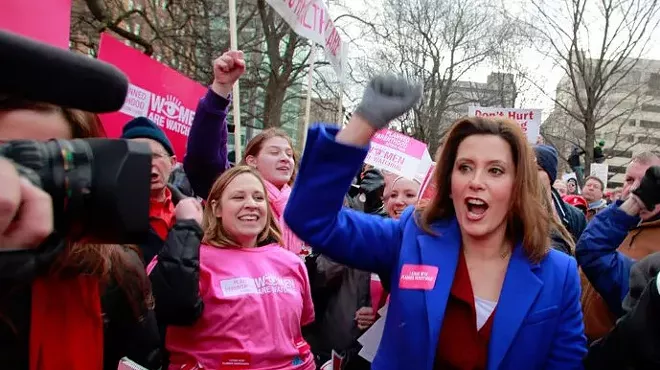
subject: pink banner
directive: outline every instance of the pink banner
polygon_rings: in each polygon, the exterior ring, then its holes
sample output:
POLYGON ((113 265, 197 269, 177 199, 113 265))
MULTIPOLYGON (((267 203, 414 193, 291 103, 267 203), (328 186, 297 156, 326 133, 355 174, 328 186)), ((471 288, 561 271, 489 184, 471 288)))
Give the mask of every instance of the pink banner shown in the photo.
POLYGON ((0 28, 6 30, 26 36, 56 46, 67 49, 69 48, 69 42, 71 11, 71 0, 0 0, 0 28))
POLYGON ((188 135, 199 99, 205 94, 206 88, 200 84, 115 39, 111 36, 104 33, 101 38, 99 54, 99 59, 115 65, 129 77, 130 83, 128 94, 124 105, 119 112, 107 114, 101 116, 104 127, 109 137, 119 137, 124 125, 134 117, 144 116, 152 120, 165 132, 172 144, 180 162, 185 154, 188 135))

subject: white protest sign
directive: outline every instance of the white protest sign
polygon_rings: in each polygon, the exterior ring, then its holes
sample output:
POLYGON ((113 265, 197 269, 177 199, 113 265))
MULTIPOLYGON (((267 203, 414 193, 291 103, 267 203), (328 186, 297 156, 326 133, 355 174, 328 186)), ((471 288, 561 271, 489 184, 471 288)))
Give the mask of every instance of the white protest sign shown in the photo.
POLYGON ((519 123, 526 135, 529 143, 536 144, 538 138, 540 134, 541 118, 542 113, 540 109, 529 109, 507 108, 483 107, 469 106, 468 116, 485 117, 494 117, 511 119, 519 123))
POLYGON ((378 312, 380 317, 363 335, 358 338, 358 342, 363 346, 358 354, 371 363, 374 359, 382 338, 385 326, 385 324, 389 303, 386 303, 378 312))
POLYGON ((608 181, 608 175, 609 167, 607 163, 591 163, 590 175, 598 178, 603 182, 604 186, 603 192, 607 187, 608 181))
POLYGON ((432 162, 426 144, 401 133, 388 129, 384 129, 377 132, 372 139, 370 150, 364 162, 385 171, 413 180, 421 177, 420 183, 432 162))
POLYGON ((323 46, 326 56, 335 70, 339 78, 343 79, 347 54, 348 44, 342 41, 340 36, 331 18, 327 7, 323 0, 265 0, 289 25, 297 34, 323 46))

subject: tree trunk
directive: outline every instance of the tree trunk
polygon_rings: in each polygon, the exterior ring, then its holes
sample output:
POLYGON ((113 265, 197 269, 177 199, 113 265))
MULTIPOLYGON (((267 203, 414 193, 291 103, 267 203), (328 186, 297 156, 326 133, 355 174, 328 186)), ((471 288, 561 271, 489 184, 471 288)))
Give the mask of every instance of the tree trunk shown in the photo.
POLYGON ((279 83, 278 78, 271 73, 266 88, 266 94, 264 106, 264 129, 274 127, 281 127, 282 123, 282 112, 284 100, 286 92, 286 85, 279 83))
POLYGON ((590 167, 593 160, 593 152, 595 140, 595 123, 587 121, 585 124, 585 143, 584 147, 585 153, 584 157, 585 161, 584 166, 584 176, 585 178, 591 174, 590 167))

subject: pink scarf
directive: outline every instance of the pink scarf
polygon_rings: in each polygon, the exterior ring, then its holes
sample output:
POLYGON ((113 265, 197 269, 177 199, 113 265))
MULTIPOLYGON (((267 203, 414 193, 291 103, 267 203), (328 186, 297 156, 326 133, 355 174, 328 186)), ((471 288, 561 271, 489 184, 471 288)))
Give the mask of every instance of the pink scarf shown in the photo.
POLYGON ((298 255, 300 255, 302 249, 303 243, 286 225, 283 218, 284 211, 291 192, 291 188, 287 183, 280 190, 276 186, 269 182, 264 180, 268 196, 269 203, 282 233, 283 243, 284 248, 298 255))

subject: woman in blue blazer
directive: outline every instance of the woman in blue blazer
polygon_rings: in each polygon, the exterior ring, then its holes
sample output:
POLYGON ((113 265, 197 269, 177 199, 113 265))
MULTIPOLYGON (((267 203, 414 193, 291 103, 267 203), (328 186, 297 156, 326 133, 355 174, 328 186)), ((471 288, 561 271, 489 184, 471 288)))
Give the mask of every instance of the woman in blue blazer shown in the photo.
POLYGON ((341 263, 391 277, 392 290, 383 338, 372 366, 373 370, 494 369, 581 369, 586 348, 580 303, 580 286, 575 259, 549 248, 548 215, 540 203, 540 188, 534 156, 520 127, 512 121, 471 118, 457 121, 444 140, 435 175, 439 192, 424 210, 408 209, 399 220, 384 219, 342 208, 343 198, 367 154, 371 137, 392 120, 409 110, 420 98, 420 89, 404 80, 391 77, 376 77, 370 84, 349 124, 343 130, 321 126, 310 128, 298 177, 285 212, 285 221, 298 236, 318 251, 341 263))

